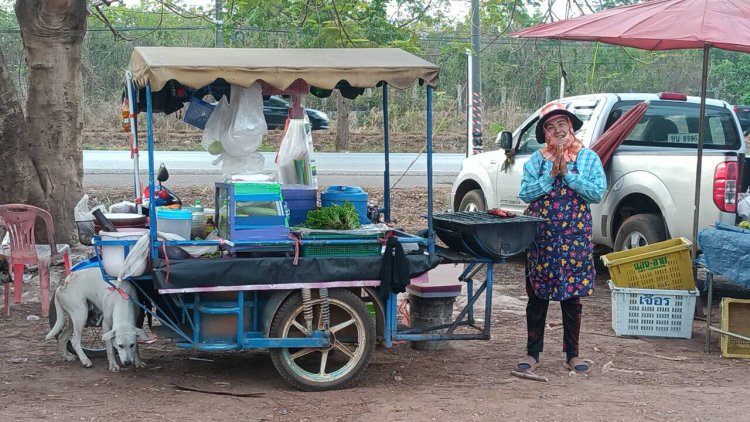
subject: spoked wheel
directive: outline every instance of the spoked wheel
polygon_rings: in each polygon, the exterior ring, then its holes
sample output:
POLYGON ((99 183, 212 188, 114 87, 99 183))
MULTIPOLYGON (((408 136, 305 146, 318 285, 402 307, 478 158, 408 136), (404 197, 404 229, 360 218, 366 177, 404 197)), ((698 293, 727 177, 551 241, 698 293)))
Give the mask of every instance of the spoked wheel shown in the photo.
MULTIPOLYGON (((83 331, 81 341, 81 347, 88 357, 93 357, 104 356, 106 353, 106 345, 102 338, 103 333, 101 328, 102 314, 96 307, 89 303, 89 310, 86 325, 83 331)), ((48 318, 50 327, 53 328, 56 322, 55 292, 53 292, 50 302, 48 318)), ((76 353, 69 341, 66 349, 71 353, 76 353)))
MULTIPOLYGON (((323 391, 343 388, 355 380, 367 367, 373 355, 375 344, 375 325, 362 300, 350 291, 339 289, 330 289, 328 299, 330 314, 330 329, 331 346, 327 348, 273 348, 269 353, 277 370, 286 381, 295 387, 305 391, 323 391)), ((301 294, 297 293, 287 298, 274 317, 270 329, 270 338, 287 338, 304 337, 308 334, 301 294)), ((318 296, 312 300, 313 309, 312 330, 322 330, 324 325, 321 313, 321 300, 318 296)))

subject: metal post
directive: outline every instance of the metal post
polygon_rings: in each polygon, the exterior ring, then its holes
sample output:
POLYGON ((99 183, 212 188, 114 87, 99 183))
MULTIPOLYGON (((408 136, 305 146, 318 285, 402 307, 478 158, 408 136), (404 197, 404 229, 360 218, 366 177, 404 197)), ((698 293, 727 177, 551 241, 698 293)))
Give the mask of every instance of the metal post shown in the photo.
POLYGON ((702 81, 701 84, 701 96, 698 135, 697 161, 695 183, 694 214, 692 237, 693 246, 692 249, 692 256, 693 262, 697 257, 697 240, 699 220, 700 196, 703 148, 704 140, 704 133, 705 107, 707 83, 709 61, 710 45, 705 43, 703 53, 702 81))
POLYGON ((390 181, 389 142, 389 124, 388 101, 388 84, 383 81, 383 108, 384 152, 384 214, 385 222, 387 223, 391 221, 390 216, 391 198, 390 193, 390 181))
POLYGON ((713 289, 713 275, 711 271, 708 271, 706 276, 707 290, 707 315, 706 319, 707 323, 707 330, 706 335, 705 346, 704 350, 706 353, 710 352, 711 333, 712 313, 713 289))
POLYGON ((482 106, 480 52, 481 51, 480 34, 480 0, 472 0, 472 15, 471 36, 473 53, 472 58, 473 63, 472 70, 472 83, 471 87, 472 97, 472 130, 473 154, 481 153, 483 149, 482 130, 482 106))
POLYGON ((215 0, 215 48, 223 48, 223 22, 221 18, 222 6, 222 0, 215 0))
POLYGON ((126 93, 128 99, 130 130, 130 136, 132 140, 131 149, 131 157, 134 161, 134 197, 136 204, 136 210, 138 214, 141 214, 142 197, 142 191, 139 176, 139 152, 137 128, 135 96, 133 90, 133 85, 132 74, 129 70, 125 72, 126 93))
POLYGON ((428 85, 426 90, 427 100, 427 163, 428 215, 428 250, 430 255, 434 255, 435 251, 433 224, 433 171, 432 136, 432 87, 428 85))
POLYGON ((471 50, 467 49, 466 51, 467 57, 467 74, 466 97, 466 119, 467 129, 466 158, 473 153, 472 126, 473 128, 472 120, 472 98, 471 94, 472 90, 472 65, 471 50))
POLYGON ((149 166, 148 170, 149 174, 149 217, 150 221, 149 225, 150 229, 151 249, 152 259, 156 260, 158 257, 158 249, 156 245, 157 235, 156 237, 157 225, 155 200, 154 165, 154 145, 153 126, 152 103, 152 95, 150 81, 146 85, 147 122, 148 159, 149 166))

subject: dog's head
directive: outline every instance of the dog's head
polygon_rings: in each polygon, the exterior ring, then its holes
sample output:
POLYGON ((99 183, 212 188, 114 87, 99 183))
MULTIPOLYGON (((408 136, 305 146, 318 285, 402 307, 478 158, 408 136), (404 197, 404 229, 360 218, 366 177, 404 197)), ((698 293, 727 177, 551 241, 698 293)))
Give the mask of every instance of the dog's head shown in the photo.
POLYGON ((146 334, 143 330, 131 325, 121 325, 104 334, 102 338, 105 341, 112 341, 113 346, 117 351, 121 363, 125 366, 129 366, 134 361, 134 353, 136 352, 137 342, 138 338, 146 338, 146 334))

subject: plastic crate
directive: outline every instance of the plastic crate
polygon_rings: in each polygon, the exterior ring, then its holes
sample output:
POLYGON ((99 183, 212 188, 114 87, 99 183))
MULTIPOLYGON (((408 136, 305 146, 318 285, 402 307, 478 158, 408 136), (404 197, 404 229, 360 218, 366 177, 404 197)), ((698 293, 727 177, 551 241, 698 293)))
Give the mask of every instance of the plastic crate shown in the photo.
POLYGON ((373 242, 380 236, 379 234, 369 235, 350 235, 334 233, 330 234, 318 234, 306 236, 302 239, 301 252, 301 256, 307 257, 314 256, 373 256, 380 255, 382 247, 381 242, 373 242), (323 244, 305 243, 307 241, 314 241, 316 240, 326 240, 330 241, 341 240, 362 240, 368 243, 323 244))
POLYGON ((214 109, 213 105, 198 98, 191 98, 190 103, 183 119, 186 123, 191 125, 200 129, 204 129, 208 120, 214 109))
POLYGON ((697 290, 675 290, 623 288, 614 286, 610 280, 612 307, 612 326, 617 336, 635 336, 681 338, 689 339, 692 335, 692 324, 694 315, 696 298, 698 294, 697 290))
POLYGON ((615 286, 622 287, 648 289, 681 290, 691 290, 695 288, 690 253, 691 242, 685 238, 677 238, 641 247, 608 254, 602 257, 602 261, 609 269, 611 278, 615 286))
MULTIPOLYGON (((723 298, 721 302, 722 317, 721 326, 722 330, 745 336, 750 338, 750 300, 727 298, 723 298)), ((727 357, 746 358, 750 358, 750 342, 730 336, 722 335, 720 344, 722 356, 727 357)))

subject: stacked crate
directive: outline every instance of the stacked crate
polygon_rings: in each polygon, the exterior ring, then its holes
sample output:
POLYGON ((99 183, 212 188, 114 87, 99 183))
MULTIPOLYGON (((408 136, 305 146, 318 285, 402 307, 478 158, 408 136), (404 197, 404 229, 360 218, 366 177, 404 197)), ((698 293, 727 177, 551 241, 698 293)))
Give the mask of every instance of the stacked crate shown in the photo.
POLYGON ((602 260, 609 269, 611 278, 610 285, 612 292, 612 325, 617 336, 629 335, 655 337, 691 338, 695 303, 698 293, 695 287, 690 256, 691 242, 684 238, 678 238, 641 247, 613 253, 603 256, 602 260))

